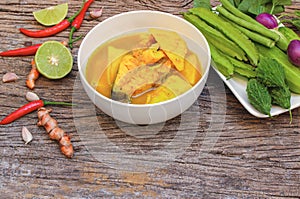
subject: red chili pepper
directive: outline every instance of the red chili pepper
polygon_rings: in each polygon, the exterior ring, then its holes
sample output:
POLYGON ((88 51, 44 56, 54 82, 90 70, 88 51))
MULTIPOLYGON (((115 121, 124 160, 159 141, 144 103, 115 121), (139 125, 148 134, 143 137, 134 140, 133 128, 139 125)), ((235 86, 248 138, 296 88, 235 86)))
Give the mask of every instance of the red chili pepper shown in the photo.
POLYGON ((64 20, 58 24, 49 28, 48 28, 41 30, 33 31, 22 28, 19 29, 22 33, 30 37, 39 38, 51 36, 56 34, 64 30, 69 27, 70 23, 71 22, 67 19, 64 20))
POLYGON ((9 57, 18 56, 25 56, 34 55, 38 49, 42 44, 38 44, 30 46, 22 48, 21 48, 5 51, 0 53, 0 56, 5 56, 9 57))
POLYGON ((69 37, 69 47, 72 48, 72 44, 76 41, 72 39, 73 37, 74 32, 78 30, 80 27, 82 23, 86 12, 89 7, 94 1, 95 0, 89 0, 87 1, 86 1, 81 11, 78 16, 73 20, 75 21, 73 21, 71 26, 72 26, 69 37))
MULTIPOLYGON (((38 44, 22 48, 15 49, 6 51, 0 52, 0 56, 8 57, 21 56, 26 56, 35 55, 35 54, 38 49, 42 44, 43 43, 39 44, 38 44)), ((64 41, 60 42, 65 45, 66 47, 67 45, 68 44, 64 41)))
POLYGON ((39 100, 35 100, 24 105, 10 114, 1 121, 0 120, 0 125, 3 125, 8 124, 20 118, 25 115, 34 111, 46 105, 62 105, 71 106, 74 104, 63 102, 54 102, 39 100))
POLYGON ((64 30, 70 26, 72 21, 76 18, 81 11, 83 7, 83 5, 80 10, 77 12, 71 17, 67 19, 65 19, 56 25, 53 26, 42 30, 33 31, 22 28, 19 29, 22 33, 30 37, 38 38, 51 36, 56 34, 64 30))

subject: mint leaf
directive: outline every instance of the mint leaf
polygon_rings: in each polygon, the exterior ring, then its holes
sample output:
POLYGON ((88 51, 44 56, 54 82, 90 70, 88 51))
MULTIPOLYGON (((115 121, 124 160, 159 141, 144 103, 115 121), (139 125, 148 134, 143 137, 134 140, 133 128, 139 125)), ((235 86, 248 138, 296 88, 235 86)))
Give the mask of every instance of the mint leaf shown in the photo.
POLYGON ((291 5, 292 1, 291 3, 291 0, 272 0, 272 5, 273 3, 270 13, 273 14, 275 13, 274 10, 276 6, 280 6, 281 5, 282 6, 287 5, 291 5))
POLYGON ((271 1, 269 0, 244 0, 239 4, 238 9, 245 13, 250 13, 256 15, 257 15, 265 11, 265 9, 264 5, 269 2, 271 1))
POLYGON ((250 0, 244 0, 239 4, 238 8, 239 10, 245 13, 247 13, 249 9, 252 5, 253 1, 255 4, 255 2, 258 3, 256 1, 250 0))
POLYGON ((205 8, 212 9, 212 7, 210 3, 210 0, 194 0, 194 7, 204 7, 205 8))
POLYGON ((234 2, 235 7, 238 7, 241 2, 241 0, 233 0, 234 2))
POLYGON ((284 6, 282 5, 278 5, 273 8, 273 4, 271 3, 267 3, 266 5, 265 3, 265 8, 264 12, 271 13, 272 7, 273 9, 272 14, 278 14, 284 12, 284 6))
POLYGON ((260 15, 258 14, 262 13, 266 12, 265 7, 262 5, 255 5, 251 7, 250 7, 248 11, 250 13, 256 15, 260 15))
POLYGON ((283 12, 284 10, 284 6, 286 5, 290 5, 292 4, 291 0, 243 0, 238 4, 237 8, 243 12, 248 14, 252 14, 257 15, 261 13, 265 12, 273 14, 277 14, 283 12))
POLYGON ((272 3, 274 6, 279 5, 292 5, 292 1, 290 0, 272 0, 272 3))

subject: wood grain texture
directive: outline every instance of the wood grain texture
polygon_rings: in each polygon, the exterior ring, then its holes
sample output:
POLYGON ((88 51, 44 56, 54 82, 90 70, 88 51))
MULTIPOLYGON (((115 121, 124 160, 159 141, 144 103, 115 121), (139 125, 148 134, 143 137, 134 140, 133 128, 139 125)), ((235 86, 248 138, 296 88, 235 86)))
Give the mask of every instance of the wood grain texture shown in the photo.
MULTIPOLYGON (((129 125, 118 122, 107 116, 100 110, 91 105, 79 82, 77 64, 78 41, 72 51, 75 63, 72 72, 65 78, 53 82, 43 77, 39 78, 34 91, 44 99, 50 100, 78 102, 79 106, 75 108, 50 106, 54 109, 51 115, 58 120, 60 126, 72 135, 75 152, 74 159, 67 159, 61 154, 57 143, 49 139, 44 129, 36 126, 37 118, 36 113, 30 114, 9 125, 0 127, 0 198, 169 198, 300 198, 300 109, 293 110, 293 121, 291 125, 288 112, 270 119, 255 118, 246 111, 230 91, 212 71, 203 92, 193 106, 185 112, 183 117, 179 116, 161 125, 155 125, 148 128, 129 125), (21 136, 21 130, 24 125, 32 132, 34 140, 25 146, 21 136)), ((1 40, 0 51, 21 47, 27 42, 40 43, 50 39, 59 41, 67 40, 69 31, 64 31, 50 38, 33 39, 20 34, 17 28, 41 29, 41 25, 34 21, 31 11, 66 2, 61 0, 46 1, 26 0, 2 0, 0 4, 0 36, 1 40)), ((114 0, 102 1, 96 0, 89 9, 94 9, 104 6, 103 16, 96 20, 90 20, 87 14, 82 26, 75 36, 84 35, 94 26, 107 18, 119 13, 134 10, 146 9, 164 11, 180 16, 180 12, 185 11, 193 6, 193 0, 135 0, 120 1, 114 0)), ((1 78, 6 72, 15 72, 21 78, 13 83, 0 83, 0 119, 26 102, 25 95, 28 90, 25 84, 26 77, 30 69, 30 62, 33 57, 29 57, 0 58, 0 74, 1 78)), ((79 9, 81 1, 69 1, 69 16, 79 9)), ((300 2, 294 0, 292 5, 286 8, 286 12, 290 13, 300 8, 300 2)), ((212 5, 217 5, 218 1, 211 1, 212 5)))

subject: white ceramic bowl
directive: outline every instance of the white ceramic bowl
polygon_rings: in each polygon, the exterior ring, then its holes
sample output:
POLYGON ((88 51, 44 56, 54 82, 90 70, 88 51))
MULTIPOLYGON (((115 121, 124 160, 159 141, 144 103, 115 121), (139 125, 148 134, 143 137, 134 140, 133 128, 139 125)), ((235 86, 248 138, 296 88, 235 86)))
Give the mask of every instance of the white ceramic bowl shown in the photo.
POLYGON ((182 113, 192 105, 201 93, 208 77, 211 59, 208 43, 202 33, 187 21, 174 15, 162 12, 141 10, 142 11, 133 11, 119 14, 105 20, 94 27, 85 37, 80 46, 78 54, 78 65, 81 81, 86 92, 92 102, 106 114, 118 120, 129 123, 136 124, 151 124, 163 122, 175 117, 182 113), (196 53, 202 65, 202 77, 198 83, 185 93, 170 100, 154 104, 147 104, 143 105, 122 103, 108 98, 97 92, 87 81, 85 77, 85 70, 87 61, 92 52, 103 43, 110 39, 130 31, 141 29, 151 28, 165 29, 177 32, 177 33, 186 37, 193 41, 192 44, 187 43, 188 47, 195 53, 196 53))

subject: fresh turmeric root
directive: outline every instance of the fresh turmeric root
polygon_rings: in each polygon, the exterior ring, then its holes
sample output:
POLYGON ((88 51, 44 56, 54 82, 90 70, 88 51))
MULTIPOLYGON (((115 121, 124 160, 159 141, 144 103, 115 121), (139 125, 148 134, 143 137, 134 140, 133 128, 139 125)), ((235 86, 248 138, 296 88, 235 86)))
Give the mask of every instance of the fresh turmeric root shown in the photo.
POLYGON ((27 77, 26 84, 28 88, 33 89, 34 89, 35 86, 35 82, 38 78, 39 77, 39 73, 36 67, 35 62, 33 59, 31 62, 32 68, 30 72, 27 77))
POLYGON ((66 157, 71 158, 73 158, 72 157, 74 153, 73 146, 71 142, 71 137, 66 133, 59 127, 58 128, 58 123, 55 119, 51 117, 49 113, 53 110, 50 109, 47 109, 43 107, 37 110, 39 111, 37 112, 38 116, 38 120, 39 120, 37 124, 39 126, 43 126, 47 132, 51 140, 57 140, 59 143, 61 151, 66 157))

